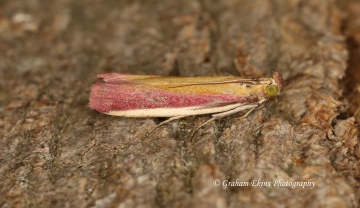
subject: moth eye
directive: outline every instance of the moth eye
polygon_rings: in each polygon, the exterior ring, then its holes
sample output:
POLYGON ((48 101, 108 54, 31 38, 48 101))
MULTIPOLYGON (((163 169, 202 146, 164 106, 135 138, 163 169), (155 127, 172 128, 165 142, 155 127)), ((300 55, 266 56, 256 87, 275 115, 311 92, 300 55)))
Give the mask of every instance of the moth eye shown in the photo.
POLYGON ((270 86, 266 86, 266 92, 270 98, 271 97, 277 95, 278 91, 278 87, 274 85, 268 85, 270 86))

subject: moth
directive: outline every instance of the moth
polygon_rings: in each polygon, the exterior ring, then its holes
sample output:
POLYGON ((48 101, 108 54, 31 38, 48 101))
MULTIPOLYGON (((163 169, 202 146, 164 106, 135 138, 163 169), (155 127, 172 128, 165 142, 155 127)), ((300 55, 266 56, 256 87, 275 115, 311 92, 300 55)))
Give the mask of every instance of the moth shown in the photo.
POLYGON ((114 116, 133 117, 145 118, 152 117, 169 117, 169 119, 162 122, 155 127, 151 131, 159 126, 174 120, 189 116, 208 114, 212 114, 212 118, 207 121, 196 128, 193 132, 210 122, 239 112, 246 111, 245 117, 260 105, 268 100, 272 97, 279 95, 283 89, 284 81, 280 73, 274 71, 272 77, 268 78, 246 78, 234 76, 191 77, 179 77, 148 75, 137 75, 114 73, 99 74, 97 76, 101 81, 92 85, 90 95, 90 107, 102 113, 114 116))

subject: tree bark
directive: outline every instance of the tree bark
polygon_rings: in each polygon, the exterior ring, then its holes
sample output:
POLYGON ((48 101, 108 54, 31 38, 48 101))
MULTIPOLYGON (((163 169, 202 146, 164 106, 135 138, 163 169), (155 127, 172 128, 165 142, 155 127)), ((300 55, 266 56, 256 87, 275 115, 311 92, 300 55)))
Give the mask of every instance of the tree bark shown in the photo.
POLYGON ((360 3, 354 0, 303 0, 248 1, 244 0, 118 1, 53 0, 49 1, 1 1, 0 32, 0 138, 0 207, 279 207, 357 207, 360 199, 359 144, 359 72, 360 62, 356 59, 360 42, 360 3), (209 119, 210 115, 187 117, 160 127, 150 134, 145 133, 163 120, 157 118, 137 119, 108 116, 92 111, 88 105, 90 86, 95 82, 96 74, 109 72, 190 76, 232 75, 255 77, 270 77, 272 69, 279 71, 285 79, 285 87, 281 95, 268 101, 244 119, 238 114, 210 123, 197 131, 191 140, 190 135, 193 128, 209 119))

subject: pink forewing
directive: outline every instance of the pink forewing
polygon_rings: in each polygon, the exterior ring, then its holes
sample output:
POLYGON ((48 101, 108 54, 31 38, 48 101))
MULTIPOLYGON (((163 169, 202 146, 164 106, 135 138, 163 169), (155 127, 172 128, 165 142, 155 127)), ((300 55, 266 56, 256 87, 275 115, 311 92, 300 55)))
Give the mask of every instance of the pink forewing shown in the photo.
POLYGON ((177 93, 157 88, 142 87, 138 85, 122 83, 123 84, 113 83, 96 83, 91 87, 90 102, 90 107, 102 113, 106 113, 112 111, 120 111, 140 109, 169 108, 177 108, 197 106, 210 107, 222 106, 233 103, 237 103, 254 102, 256 98, 248 97, 241 97, 230 94, 205 94, 199 95, 185 92, 181 93, 177 93))

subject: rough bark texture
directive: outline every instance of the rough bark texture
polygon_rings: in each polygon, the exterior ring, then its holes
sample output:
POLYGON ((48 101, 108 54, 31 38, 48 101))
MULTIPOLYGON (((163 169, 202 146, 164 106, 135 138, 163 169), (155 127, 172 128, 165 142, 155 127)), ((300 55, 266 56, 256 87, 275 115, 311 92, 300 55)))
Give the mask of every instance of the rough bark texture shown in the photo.
POLYGON ((360 32, 360 1, 310 0, 252 0, 226 0, 140 1, 60 0, 47 1, 33 0, 29 1, 0 1, 0 207, 244 207, 358 207, 360 200, 359 129, 355 121, 359 122, 360 66, 359 58, 360 32), (207 116, 188 117, 161 127, 145 138, 141 136, 162 120, 156 119, 132 119, 102 115, 88 108, 89 89, 98 73, 111 72, 192 76, 227 74, 257 77, 270 76, 272 68, 278 70, 287 81, 282 95, 267 102, 245 119, 238 120, 239 114, 209 124, 199 130, 191 141, 190 130, 211 117, 207 116), (279 180, 293 182, 315 182, 315 186, 296 187, 280 186, 273 183, 279 180), (231 187, 236 181, 249 183, 231 187), (225 181, 234 182, 224 187, 225 181))

